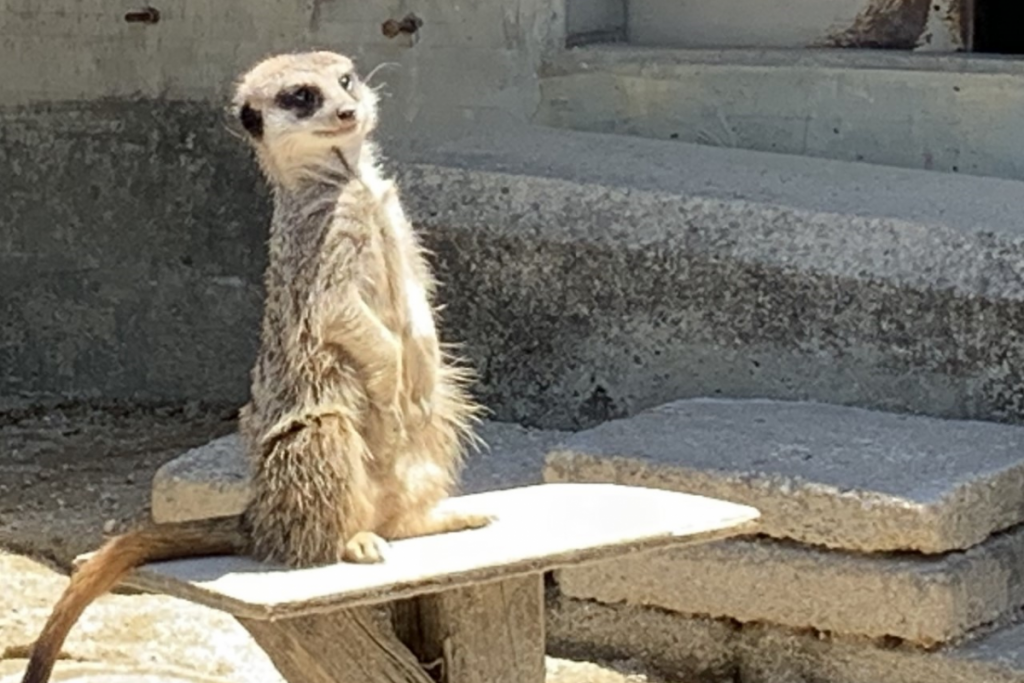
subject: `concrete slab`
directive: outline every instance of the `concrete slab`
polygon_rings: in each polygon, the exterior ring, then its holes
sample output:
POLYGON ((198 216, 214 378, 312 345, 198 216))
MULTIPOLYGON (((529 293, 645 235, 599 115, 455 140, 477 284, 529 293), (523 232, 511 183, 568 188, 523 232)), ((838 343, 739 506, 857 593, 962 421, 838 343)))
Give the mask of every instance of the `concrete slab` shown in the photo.
POLYGON ((600 653, 605 657, 631 656, 677 679, 701 681, 741 680, 745 683, 937 683, 1024 683, 1024 626, 1009 627, 967 643, 931 651, 911 646, 803 632, 757 624, 738 626, 731 621, 677 615, 650 608, 603 605, 556 596, 548 601, 548 650, 552 656, 569 656, 582 652, 600 653))
POLYGON ((558 583, 566 596, 605 603, 655 607, 680 613, 773 624, 832 633, 873 638, 895 637, 929 648, 958 639, 977 627, 1005 619, 1024 604, 1024 578, 1018 568, 1024 565, 1024 526, 1001 534, 967 551, 940 556, 864 554, 822 550, 792 543, 767 540, 726 541, 693 548, 649 552, 587 567, 569 568, 557 572, 558 583))
MULTIPOLYGON (((542 99, 536 120, 567 129, 643 136, 664 141, 669 149, 678 142, 891 165, 900 167, 1024 179, 1024 138, 1014 126, 1013 112, 1021 106, 1024 71, 1019 62, 975 54, 915 54, 907 50, 717 49, 692 41, 689 50, 654 49, 617 45, 591 46, 558 54, 549 60, 541 84, 542 99)), ((772 14, 791 29, 800 30, 789 18, 793 11, 774 12, 775 1, 738 0, 772 14)), ((717 13, 722 4, 645 0, 683 13, 700 3, 717 13)), ((832 0, 799 1, 825 9, 832 0)), ((838 2, 856 14, 856 3, 838 2)), ((672 24, 661 23, 663 31, 677 32, 672 24)), ((940 22, 931 34, 944 33, 940 22)), ((661 18, 651 14, 652 26, 661 18)), ((691 23, 694 34, 702 29, 691 23)), ((816 22, 809 12, 801 15, 816 22)))
POLYGON ((678 490, 745 503, 763 511, 763 534, 826 547, 862 551, 913 550, 932 554, 973 546, 997 531, 1024 522, 1024 428, 976 421, 955 421, 804 402, 693 399, 673 402, 575 434, 547 455, 545 481, 603 481, 678 490))
MULTIPOLYGON (((152 518, 160 523, 238 514, 242 512, 250 495, 247 466, 237 433, 231 434, 190 450, 161 467, 154 476, 152 486, 152 518)), ((543 455, 553 444, 566 437, 569 433, 556 430, 533 430, 515 424, 484 422, 477 431, 486 444, 479 452, 470 454, 463 476, 462 492, 471 493, 542 483, 543 455)))

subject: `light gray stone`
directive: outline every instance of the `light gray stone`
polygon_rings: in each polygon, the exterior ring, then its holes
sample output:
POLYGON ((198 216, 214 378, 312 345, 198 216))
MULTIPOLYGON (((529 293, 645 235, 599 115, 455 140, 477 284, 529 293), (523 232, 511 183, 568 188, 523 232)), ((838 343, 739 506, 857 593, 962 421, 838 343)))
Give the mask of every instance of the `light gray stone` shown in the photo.
POLYGON ((997 531, 1024 522, 1024 428, 983 422, 947 420, 804 402, 696 399, 673 402, 575 434, 548 453, 545 481, 604 481, 678 490, 745 503, 762 511, 764 534, 832 548, 866 551, 914 550, 931 554, 973 546, 997 531))
POLYGON ((648 608, 602 605, 562 597, 548 600, 549 655, 571 656, 580 652, 598 652, 605 657, 634 657, 685 680, 708 681, 738 680, 747 683, 1014 683, 1024 683, 1024 626, 1008 627, 963 644, 930 651, 913 646, 878 643, 865 639, 836 637, 755 624, 739 626, 733 622, 673 614, 648 608))
POLYGON ((894 637, 928 647, 958 639, 979 626, 1005 619, 1024 604, 1024 528, 1001 534, 967 551, 940 556, 867 554, 833 551, 770 540, 725 541, 694 548, 649 552, 591 566, 567 568, 558 572, 558 582, 566 596, 608 603, 657 607, 685 614, 698 614, 744 622, 763 622, 803 629, 874 638, 894 637))
POLYGON ((166 523, 233 515, 243 511, 249 499, 249 472, 238 434, 230 434, 188 451, 160 467, 152 478, 151 515, 156 523, 166 523))
MULTIPOLYGON (((152 515, 155 522, 161 523, 238 514, 242 512, 250 496, 248 471, 238 434, 231 434, 190 450, 161 467, 154 476, 152 484, 152 515)), ((476 432, 486 443, 479 451, 469 453, 466 469, 463 473, 461 491, 471 493, 542 483, 543 458, 546 450, 569 433, 553 430, 533 430, 514 424, 483 422, 476 432)))

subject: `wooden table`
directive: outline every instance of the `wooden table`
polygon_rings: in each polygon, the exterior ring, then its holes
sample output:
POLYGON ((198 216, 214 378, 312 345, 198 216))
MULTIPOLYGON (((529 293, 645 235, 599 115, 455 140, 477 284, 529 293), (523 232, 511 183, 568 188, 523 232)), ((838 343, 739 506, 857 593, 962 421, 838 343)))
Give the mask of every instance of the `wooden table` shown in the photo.
POLYGON ((163 593, 228 612, 249 631, 289 683, 543 683, 545 676, 543 573, 553 569, 609 559, 646 550, 705 542, 754 531, 759 512, 751 507, 669 491, 604 484, 546 484, 452 498, 444 506, 498 515, 498 521, 482 529, 393 542, 385 563, 376 565, 340 564, 296 571, 239 557, 211 557, 150 564, 133 572, 123 583, 142 590, 163 593))

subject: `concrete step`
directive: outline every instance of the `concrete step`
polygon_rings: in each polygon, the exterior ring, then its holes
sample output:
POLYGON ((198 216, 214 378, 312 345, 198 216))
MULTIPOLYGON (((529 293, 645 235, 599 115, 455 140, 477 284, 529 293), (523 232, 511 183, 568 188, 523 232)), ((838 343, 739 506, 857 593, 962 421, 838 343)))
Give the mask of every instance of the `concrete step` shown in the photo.
MULTIPOLYGON (((402 184, 404 200, 433 252, 441 283, 441 334, 460 345, 482 378, 474 388, 499 421, 560 429, 585 427, 681 397, 716 396, 804 399, 961 418, 1018 420, 1024 417, 1024 226, 1024 183, 539 127, 495 125, 481 131, 467 125, 456 140, 408 129, 410 140, 381 140, 402 184)), ((7 117, 3 129, 16 144, 9 167, 35 168, 45 147, 48 196, 68 196, 70 205, 39 202, 38 174, 11 175, 5 216, 36 216, 29 223, 51 226, 49 232, 15 231, 15 249, 0 249, 0 285, 7 324, 0 335, 0 394, 89 398, 93 390, 112 398, 174 400, 184 395, 234 406, 248 394, 248 372, 258 340, 268 203, 255 166, 237 139, 223 133, 220 107, 142 100, 93 106, 55 105, 43 114, 7 117), (156 200, 135 208, 137 191, 123 179, 139 177, 167 197, 194 197, 189 203, 156 200), (96 216, 100 212, 110 219, 83 221, 68 248, 49 258, 69 215, 96 216), (111 189, 99 206, 68 168, 87 169, 96 186, 111 189), (195 139, 192 152, 170 151, 162 141, 195 139), (160 175, 185 163, 194 173, 160 175), (114 225, 139 225, 134 233, 108 229, 114 225), (96 153, 111 164, 97 168, 96 153)))
POLYGON ((498 420, 548 428, 586 427, 682 397, 717 396, 811 400, 946 417, 1015 421, 1024 416, 1024 224, 1024 184, 1017 182, 564 130, 495 127, 484 132, 468 129, 456 140, 429 138, 408 146, 388 145, 410 211, 435 256, 442 287, 442 327, 450 340, 459 341, 482 377, 476 389, 498 420))
MULTIPOLYGON (((812 49, 715 49, 692 39, 687 50, 600 44, 555 54, 543 70, 537 122, 570 129, 634 135, 720 146, 1018 179, 1024 178, 1024 136, 1020 136, 1016 113, 1024 104, 1024 63, 977 54, 920 54, 904 51, 863 51, 812 49)), ((648 0, 670 13, 693 12, 695 5, 707 5, 709 12, 724 11, 717 3, 670 3, 648 0)), ((691 21, 685 35, 701 33, 714 41, 714 33, 691 21)), ((654 12, 644 27, 675 26, 654 12)), ((788 29, 799 30, 786 13, 776 13, 788 29)))
POLYGON ((737 540, 686 549, 648 553, 586 567, 561 570, 557 574, 558 585, 566 596, 605 604, 653 607, 686 615, 696 614, 748 623, 764 623, 841 635, 877 639, 894 638, 928 648, 963 638, 979 627, 1007 621, 1024 603, 1024 527, 992 537, 968 551, 935 556, 911 554, 866 554, 832 551, 770 540, 737 540))
POLYGON ((788 401, 691 399, 673 402, 572 435, 547 455, 545 481, 600 481, 678 490, 745 503, 762 511, 761 531, 768 536, 831 548, 859 551, 909 551, 940 553, 972 547, 999 531, 1024 523, 1024 427, 893 414, 851 407, 788 401))
POLYGON ((741 681, 751 683, 1024 683, 1024 626, 1004 627, 967 642, 931 651, 901 643, 831 636, 821 633, 711 619, 697 615, 686 617, 650 608, 603 605, 559 596, 551 591, 547 611, 548 647, 550 655, 571 657, 581 653, 599 653, 603 657, 635 657, 676 680, 711 681, 741 681))
MULTIPOLYGON (((238 514, 242 512, 250 496, 249 477, 246 460, 237 434, 230 434, 188 451, 161 467, 152 481, 151 512, 154 522, 163 523, 238 514)), ((461 487, 464 494, 541 483, 544 454, 553 444, 567 436, 566 431, 529 429, 513 424, 484 422, 477 431, 487 445, 480 451, 469 456, 461 487)))

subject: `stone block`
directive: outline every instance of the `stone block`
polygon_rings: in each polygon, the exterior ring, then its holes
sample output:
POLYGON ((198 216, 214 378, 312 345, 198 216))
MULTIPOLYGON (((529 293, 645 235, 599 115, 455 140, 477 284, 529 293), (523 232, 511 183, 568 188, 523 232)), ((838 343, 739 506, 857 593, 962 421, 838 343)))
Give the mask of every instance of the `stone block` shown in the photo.
POLYGON ((940 556, 864 554, 826 550, 765 539, 726 541, 694 547, 638 554, 619 560, 558 571, 557 580, 566 596, 605 603, 654 607, 684 614, 697 614, 745 622, 760 622, 837 634, 873 638, 898 638, 927 648, 955 640, 982 625, 1003 620, 1024 605, 1024 577, 1018 569, 1024 565, 1024 528, 1017 527, 967 551, 940 556))
POLYGON ((673 402, 575 434, 547 454, 545 481, 610 482, 677 490, 748 504, 762 511, 762 531, 769 536, 832 548, 862 551, 914 551, 938 553, 971 547, 999 531, 1024 522, 1024 427, 981 422, 948 420, 805 402, 695 399, 673 402))
POLYGON ((739 625, 729 621, 678 615, 643 607, 603 605, 561 597, 549 600, 547 620, 550 656, 573 656, 583 652, 598 653, 603 657, 634 657, 682 680, 716 682, 734 680, 756 683, 1024 683, 1024 626, 1006 627, 961 644, 930 651, 907 645, 896 645, 855 638, 843 638, 758 624, 739 625))
POLYGON ((152 484, 151 514, 156 523, 167 523, 240 514, 244 509, 250 495, 248 466, 241 446, 239 434, 230 434, 188 451, 165 464, 155 473, 152 484))

